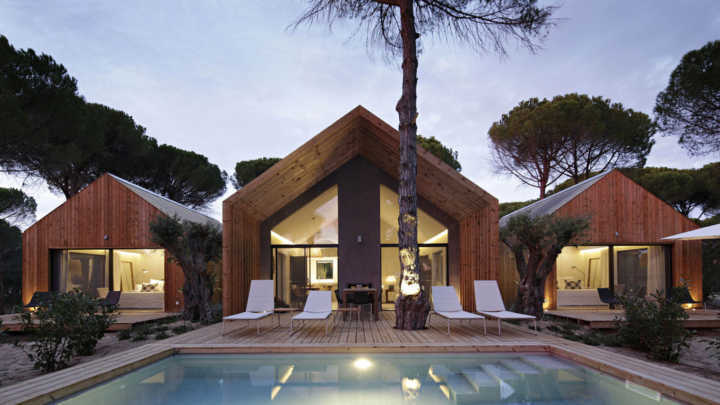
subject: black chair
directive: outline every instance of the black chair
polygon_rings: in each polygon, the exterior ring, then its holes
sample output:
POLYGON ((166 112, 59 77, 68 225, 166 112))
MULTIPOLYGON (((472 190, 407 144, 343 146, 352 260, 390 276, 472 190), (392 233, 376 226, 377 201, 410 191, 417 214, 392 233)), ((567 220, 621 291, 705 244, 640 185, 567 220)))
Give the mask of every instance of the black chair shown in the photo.
POLYGON ((106 306, 111 306, 115 307, 118 305, 121 294, 121 291, 109 291, 104 299, 100 300, 101 305, 106 306))
POLYGON ((610 288, 599 288, 597 289, 600 300, 610 306, 610 308, 611 308, 615 307, 613 306, 620 303, 619 301, 614 295, 610 288))
POLYGON ((24 308, 34 308, 48 302, 52 299, 52 293, 48 292, 36 291, 33 295, 30 301, 24 308))
MULTIPOLYGON (((354 306, 355 305, 362 307, 366 305, 372 305, 373 301, 370 293, 366 292, 353 292, 347 294, 349 302, 350 300, 354 306)), ((372 288, 372 283, 348 283, 348 288, 372 288)))

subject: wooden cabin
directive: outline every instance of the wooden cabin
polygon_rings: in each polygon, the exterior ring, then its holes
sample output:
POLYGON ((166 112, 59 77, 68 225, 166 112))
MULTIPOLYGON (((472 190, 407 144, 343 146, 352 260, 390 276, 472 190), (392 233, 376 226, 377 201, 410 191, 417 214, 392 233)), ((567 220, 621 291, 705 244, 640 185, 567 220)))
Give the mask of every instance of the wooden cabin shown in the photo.
POLYGON ((158 215, 176 216, 183 220, 220 225, 217 221, 205 215, 113 175, 105 174, 28 228, 23 234, 23 250, 22 299, 27 304, 35 291, 69 291, 78 288, 95 297, 104 297, 108 291, 122 291, 119 308, 176 312, 182 309, 182 288, 184 281, 182 269, 171 261, 166 251, 151 241, 149 224, 158 215))
MULTIPOLYGON (((500 227, 504 226, 513 216, 524 214, 530 215, 589 216, 591 223, 588 232, 578 240, 578 245, 566 246, 556 260, 554 272, 547 279, 544 305, 547 309, 596 308, 607 307, 599 298, 596 288, 610 288, 616 295, 630 289, 648 294, 687 282, 693 300, 702 301, 702 241, 667 241, 662 238, 678 233, 696 229, 697 225, 672 207, 617 170, 611 170, 600 174, 504 216, 500 220, 500 227)), ((507 301, 512 301, 516 294, 517 271, 514 258, 508 247, 501 243, 500 283, 507 301)))
MULTIPOLYGON (((301 308, 309 290, 338 290, 357 283, 368 284, 379 290, 384 309, 391 307, 399 289, 400 269, 397 244, 399 135, 395 129, 359 105, 223 202, 223 310, 226 315, 243 311, 251 279, 274 279, 277 304, 301 308)), ((498 243, 498 200, 430 153, 418 146, 417 191, 419 196, 418 237, 423 285, 427 290, 433 285, 455 285, 465 309, 473 309, 472 281, 476 279, 492 279, 496 278, 498 243)))

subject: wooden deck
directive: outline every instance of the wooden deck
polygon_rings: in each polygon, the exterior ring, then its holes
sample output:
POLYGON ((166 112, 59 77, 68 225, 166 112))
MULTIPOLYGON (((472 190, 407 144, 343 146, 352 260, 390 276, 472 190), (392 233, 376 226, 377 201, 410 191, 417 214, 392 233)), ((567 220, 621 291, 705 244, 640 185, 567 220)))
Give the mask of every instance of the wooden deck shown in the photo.
MULTIPOLYGON (((179 313, 154 311, 150 310, 122 310, 117 313, 117 321, 107 329, 110 331, 116 331, 131 328, 133 325, 179 315, 179 313)), ((22 331, 22 324, 17 318, 18 314, 8 314, 4 315, 0 315, 0 319, 2 320, 2 328, 12 332, 22 331)))
POLYGON ((691 375, 657 364, 625 356, 602 349, 543 334, 536 335, 523 326, 503 324, 503 336, 498 336, 494 322, 488 322, 488 336, 483 336, 481 322, 470 324, 454 322, 450 337, 446 332, 446 321, 434 317, 428 330, 416 331, 401 331, 393 329, 394 315, 390 312, 383 312, 378 322, 368 321, 339 322, 325 336, 323 323, 308 324, 290 334, 287 325, 290 315, 282 315, 279 327, 276 319, 268 320, 261 334, 257 335, 254 326, 247 327, 238 322, 221 334, 222 325, 216 324, 156 343, 150 344, 0 389, 0 398, 4 398, 4 404, 27 403, 37 404, 49 402, 107 380, 175 353, 284 353, 320 352, 324 353, 373 352, 516 352, 540 351, 567 358, 631 382, 642 385, 684 402, 696 404, 720 404, 720 381, 714 381, 691 375))
MULTIPOLYGON (((554 316, 586 325, 594 329, 612 329, 616 328, 615 319, 623 316, 623 310, 597 309, 562 309, 558 310, 545 310, 546 314, 554 316)), ((716 310, 710 310, 696 309, 688 312, 691 317, 683 322, 684 326, 691 329, 704 328, 720 328, 720 311, 716 310)))

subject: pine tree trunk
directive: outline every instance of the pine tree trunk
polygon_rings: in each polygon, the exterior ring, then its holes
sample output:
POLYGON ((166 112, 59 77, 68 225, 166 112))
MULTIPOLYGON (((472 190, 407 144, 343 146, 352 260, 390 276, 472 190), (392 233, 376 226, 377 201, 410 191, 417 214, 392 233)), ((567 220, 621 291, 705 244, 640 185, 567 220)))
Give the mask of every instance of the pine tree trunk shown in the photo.
POLYGON ((189 265, 183 266, 185 281, 183 288, 184 307, 183 314, 184 319, 194 321, 198 321, 204 323, 208 323, 211 321, 212 313, 210 302, 212 287, 204 269, 196 269, 189 265), (187 267, 190 271, 185 270, 187 267))
POLYGON ((416 138, 417 128, 416 124, 417 110, 417 75, 418 63, 416 42, 418 36, 415 28, 413 0, 402 0, 400 4, 401 24, 401 33, 403 45, 403 59, 402 66, 403 74, 402 95, 396 106, 399 117, 400 149, 399 214, 398 222, 399 226, 398 236, 401 273, 401 284, 400 293, 395 303, 396 321, 396 329, 423 329, 430 309, 426 293, 421 286, 417 240, 417 200, 416 185, 417 163, 416 138))
POLYGON ((545 287, 545 280, 539 280, 533 277, 532 280, 528 280, 522 283, 518 287, 518 297, 516 306, 518 311, 525 314, 541 317, 543 312, 544 293, 545 287))

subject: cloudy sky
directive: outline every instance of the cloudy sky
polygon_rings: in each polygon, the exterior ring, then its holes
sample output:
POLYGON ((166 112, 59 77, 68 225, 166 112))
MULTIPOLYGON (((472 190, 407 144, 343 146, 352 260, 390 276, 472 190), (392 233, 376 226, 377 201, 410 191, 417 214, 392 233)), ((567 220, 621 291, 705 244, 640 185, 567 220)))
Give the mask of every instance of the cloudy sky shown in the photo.
MULTIPOLYGON (((285 28, 304 10, 304 0, 152 1, 46 1, 0 0, 0 31, 17 48, 31 48, 51 55, 77 79, 85 99, 126 111, 158 141, 201 153, 230 173, 236 161, 265 156, 284 156, 360 103, 392 125, 398 125, 394 106, 400 94, 401 73, 397 64, 387 64, 379 54, 368 54, 362 35, 352 39, 353 23, 335 25, 332 32, 320 25, 291 32, 285 28)), ((716 0, 674 1, 565 1, 554 15, 560 20, 536 55, 510 42, 506 59, 492 53, 478 54, 465 47, 424 38, 419 74, 419 133, 432 135, 459 152, 464 175, 503 201, 523 200, 537 197, 538 191, 493 171, 487 131, 493 122, 523 99, 577 92, 606 97, 651 115, 656 95, 665 87, 670 73, 685 53, 720 37, 720 2, 716 0)), ((647 165, 699 167, 713 158, 690 158, 672 137, 658 136, 647 165)), ((42 183, 23 188, 38 201, 38 219, 63 202, 63 197, 50 193, 42 183)), ((20 179, 0 176, 0 186, 20 186, 20 179)), ((211 215, 220 218, 220 199, 210 207, 211 215)))

